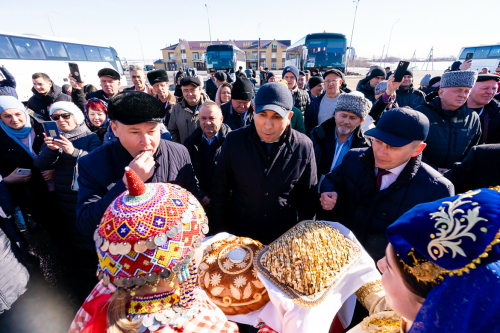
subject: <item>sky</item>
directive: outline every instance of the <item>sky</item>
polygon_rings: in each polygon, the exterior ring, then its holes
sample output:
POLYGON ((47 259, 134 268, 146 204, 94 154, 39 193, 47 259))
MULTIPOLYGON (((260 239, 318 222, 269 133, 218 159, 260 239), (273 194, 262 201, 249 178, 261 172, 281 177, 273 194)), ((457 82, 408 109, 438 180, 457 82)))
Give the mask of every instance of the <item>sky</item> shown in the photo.
MULTIPOLYGON (((120 57, 137 60, 142 59, 141 42, 145 59, 158 59, 162 57, 161 48, 178 42, 180 38, 190 40, 210 40, 207 16, 207 6, 212 40, 245 39, 286 39, 293 43, 310 33, 326 31, 345 34, 350 41, 356 4, 353 0, 316 0, 312 1, 282 0, 254 0, 250 1, 206 0, 159 1, 155 0, 139 1, 123 0, 119 1, 103 0, 70 1, 0 0, 0 33, 52 35, 48 15, 56 36, 76 39, 89 44, 101 44, 114 47, 120 57)), ((496 16, 500 9, 500 0, 476 0, 471 2, 462 0, 421 0, 417 1, 403 0, 359 0, 352 43, 358 57, 380 57, 384 46, 387 52, 391 30, 394 25, 389 47, 389 56, 410 58, 416 50, 416 58, 425 58, 434 46, 434 57, 445 56, 457 56, 462 46, 500 43, 496 16)))

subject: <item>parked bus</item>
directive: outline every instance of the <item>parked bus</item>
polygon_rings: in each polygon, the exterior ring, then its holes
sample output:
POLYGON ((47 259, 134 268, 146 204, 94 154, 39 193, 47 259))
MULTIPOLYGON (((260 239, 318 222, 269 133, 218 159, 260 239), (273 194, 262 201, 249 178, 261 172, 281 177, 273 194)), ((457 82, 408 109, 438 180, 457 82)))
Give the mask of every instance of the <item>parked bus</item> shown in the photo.
POLYGON ((467 53, 473 53, 472 64, 470 70, 480 71, 484 68, 488 68, 490 72, 494 73, 500 62, 500 44, 497 44, 484 46, 486 45, 464 47, 460 50, 458 58, 461 62, 465 61, 467 53))
POLYGON ((228 73, 233 73, 238 70, 240 66, 245 70, 246 68, 246 57, 245 52, 240 49, 236 46, 231 44, 216 44, 207 46, 206 53, 206 65, 207 71, 213 68, 220 70, 226 71, 228 73))
POLYGON ((61 86, 69 82, 68 76, 70 72, 68 63, 77 63, 85 84, 92 84, 100 89, 100 82, 96 72, 103 68, 112 68, 118 71, 122 77, 121 85, 127 86, 121 62, 114 48, 107 46, 81 43, 74 40, 54 37, 49 37, 34 35, 23 35, 9 34, 0 32, 0 64, 6 67, 13 75, 17 84, 16 90, 20 100, 26 102, 33 94, 31 90, 33 86, 31 76, 37 72, 47 73, 55 84, 61 86))
POLYGON ((287 48, 286 55, 285 65, 288 66, 292 65, 297 67, 301 70, 316 68, 322 71, 335 68, 345 72, 347 57, 347 49, 348 51, 346 36, 342 34, 334 33, 314 33, 307 35, 294 44, 287 48))

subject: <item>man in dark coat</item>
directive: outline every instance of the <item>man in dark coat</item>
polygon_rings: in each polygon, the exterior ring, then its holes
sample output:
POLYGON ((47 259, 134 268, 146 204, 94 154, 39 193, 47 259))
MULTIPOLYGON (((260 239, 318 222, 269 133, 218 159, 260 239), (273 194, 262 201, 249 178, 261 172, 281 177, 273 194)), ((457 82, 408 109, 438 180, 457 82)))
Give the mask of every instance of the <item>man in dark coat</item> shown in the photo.
POLYGON ((321 185, 321 203, 324 210, 331 211, 329 218, 333 221, 338 221, 353 231, 357 238, 376 262, 384 256, 387 245, 386 228, 415 205, 454 195, 453 184, 421 160, 421 152, 426 147, 425 141, 429 128, 429 121, 421 112, 402 108, 386 111, 375 128, 366 132, 367 136, 373 137, 372 148, 353 149, 347 153, 339 167, 327 175, 321 185))
POLYGON ((230 133, 224 143, 215 174, 211 201, 215 215, 211 228, 212 232, 225 231, 241 236, 247 236, 268 244, 277 238, 300 220, 311 219, 314 215, 313 206, 314 190, 317 180, 314 153, 311 141, 304 135, 290 128, 293 102, 291 95, 286 87, 279 82, 265 84, 260 88, 256 97, 256 114, 251 125, 230 133))
POLYGON ((233 130, 235 130, 250 124, 254 116, 254 111, 252 105, 252 98, 254 93, 252 84, 250 80, 245 78, 238 78, 234 83, 231 93, 231 100, 228 102, 221 105, 222 114, 224 119, 224 123, 228 125, 233 130))
POLYGON ((293 101, 293 105, 299 109, 300 109, 303 114, 305 113, 308 107, 311 102, 309 95, 306 91, 299 88, 298 83, 299 75, 299 71, 297 67, 293 66, 288 66, 283 69, 282 78, 288 82, 288 88, 292 95, 293 101))
POLYGON ((385 68, 386 78, 384 79, 388 80, 389 78, 393 73, 390 68, 391 67, 387 67, 385 68))
POLYGON ((51 121, 49 114, 50 107, 53 103, 61 101, 71 101, 71 97, 62 92, 62 88, 54 84, 48 75, 44 73, 36 73, 32 75, 33 86, 32 91, 34 94, 28 101, 27 108, 33 110, 36 115, 34 116, 46 121, 51 121))
POLYGON ((205 82, 205 90, 210 99, 210 100, 215 101, 217 90, 218 88, 216 83, 215 78, 216 69, 212 68, 211 70, 210 68, 210 78, 206 81, 205 82))
POLYGON ((399 106, 404 107, 408 107, 413 109, 423 103, 425 103, 425 95, 422 91, 413 88, 413 73, 411 70, 407 70, 404 76, 400 86, 396 93, 396 101, 399 106))
POLYGON ((454 165, 452 168, 443 175, 450 180, 455 186, 456 193, 461 193, 480 188, 486 188, 500 185, 500 144, 487 144, 473 147, 463 161, 454 165))
POLYGON ((193 170, 187 149, 183 146, 160 138, 160 124, 165 116, 165 108, 156 98, 141 92, 130 91, 120 93, 111 99, 108 105, 108 115, 111 121, 110 125, 118 140, 105 144, 79 160, 79 186, 77 208, 77 225, 84 236, 91 238, 105 211, 114 199, 126 190, 124 172, 124 168, 128 166, 145 182, 167 182, 176 184, 188 190, 201 200, 201 195, 196 177, 193 170))
POLYGON ((14 76, 2 65, 0 65, 0 71, 2 75, 0 75, 0 92, 3 92, 18 99, 17 91, 16 93, 16 87, 17 85, 14 76))
POLYGON ((481 126, 482 136, 479 143, 500 143, 500 103, 494 99, 497 89, 497 84, 500 80, 500 76, 492 74, 480 74, 470 93, 467 103, 467 107, 475 111, 479 115, 481 126))
POLYGON ((431 125, 426 142, 427 146, 423 153, 424 161, 439 171, 443 173, 452 167, 455 162, 460 162, 466 156, 468 152, 473 146, 478 144, 481 137, 481 133, 480 122, 478 114, 472 110, 467 108, 466 101, 477 77, 477 73, 472 71, 455 71, 444 73, 440 82, 439 96, 428 103, 422 104, 415 109, 424 114, 429 120, 431 125))
POLYGON ((381 66, 376 66, 370 73, 370 75, 364 79, 360 80, 358 83, 356 90, 362 92, 368 100, 369 99, 373 104, 375 101, 375 97, 374 89, 376 85, 385 79, 385 73, 381 66))
POLYGON ((83 112, 86 101, 92 98, 97 98, 107 102, 114 96, 119 93, 120 81, 120 74, 115 70, 111 68, 104 68, 98 71, 98 76, 100 80, 101 90, 99 90, 85 94, 84 89, 85 82, 81 80, 83 82, 78 82, 73 78, 71 74, 68 75, 72 88, 73 88, 71 97, 74 104, 76 104, 83 112))

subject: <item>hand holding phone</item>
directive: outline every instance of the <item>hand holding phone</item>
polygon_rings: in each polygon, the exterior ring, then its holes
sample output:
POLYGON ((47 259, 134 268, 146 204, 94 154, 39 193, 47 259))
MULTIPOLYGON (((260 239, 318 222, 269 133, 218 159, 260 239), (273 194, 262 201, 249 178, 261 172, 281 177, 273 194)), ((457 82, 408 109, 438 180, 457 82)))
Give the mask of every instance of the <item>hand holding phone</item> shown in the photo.
POLYGON ((32 175, 31 170, 29 169, 16 168, 13 172, 3 179, 3 181, 7 184, 24 183, 28 182, 32 175), (29 173, 25 174, 26 172, 25 170, 29 171, 29 173))
POLYGON ((42 123, 42 124, 44 128, 46 135, 55 139, 61 139, 59 131, 57 125, 55 121, 46 121, 42 123))
POLYGON ((400 61, 396 70, 394 74, 394 82, 402 82, 404 76, 406 71, 409 66, 410 63, 406 61, 400 61))
POLYGON ((466 54, 466 58, 465 61, 471 60, 473 57, 474 53, 472 52, 466 54))
POLYGON ((72 76, 76 81, 76 82, 81 83, 83 82, 81 76, 78 65, 75 63, 69 63, 69 66, 70 72, 72 76))
POLYGON ((16 173, 16 175, 20 175, 25 176, 31 174, 32 171, 29 169, 21 168, 17 168, 16 173))

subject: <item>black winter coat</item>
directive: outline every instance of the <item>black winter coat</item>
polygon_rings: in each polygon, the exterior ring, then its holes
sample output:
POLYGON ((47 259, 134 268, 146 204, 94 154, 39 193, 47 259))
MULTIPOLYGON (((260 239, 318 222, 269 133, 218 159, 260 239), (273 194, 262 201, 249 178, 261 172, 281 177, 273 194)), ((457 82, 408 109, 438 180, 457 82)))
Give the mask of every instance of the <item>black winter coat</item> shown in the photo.
POLYGON ((238 113, 233 110, 232 105, 232 100, 228 101, 228 102, 221 105, 221 109, 223 117, 223 122, 229 126, 231 130, 235 130, 248 125, 252 122, 254 115, 254 111, 253 106, 250 106, 249 110, 248 110, 244 120, 244 122, 238 114, 238 113))
POLYGON ((206 82, 205 90, 210 99, 210 100, 215 101, 216 95, 218 89, 216 85, 212 80, 210 77, 206 82))
POLYGON ((428 102, 435 98, 436 97, 438 97, 439 87, 425 87, 427 88, 423 88, 420 90, 426 94, 425 99, 426 102, 428 102))
MULTIPOLYGON (((209 181, 203 177, 204 174, 203 169, 205 168, 201 151, 202 147, 203 140, 204 140, 202 136, 203 132, 201 128, 197 128, 192 135, 185 139, 184 145, 188 150, 191 160, 194 171, 199 182, 199 185, 202 192, 202 196, 209 196, 210 198, 211 189, 208 187, 209 181)), ((217 149, 213 160, 214 170, 217 165, 217 159, 220 154, 222 147, 227 135, 231 130, 228 125, 223 123, 219 131, 219 135, 217 141, 212 143, 217 145, 217 149)))
MULTIPOLYGON (((491 144, 496 143, 500 143, 500 102, 494 99, 492 99, 489 103, 485 105, 482 115, 480 116, 481 126, 482 132, 484 128, 484 118, 487 113, 488 116, 488 127, 486 139, 486 143, 491 144)), ((481 142, 483 141, 481 138, 481 142)))
POLYGON ((32 88, 33 96, 29 99, 27 104, 27 108, 32 110, 38 115, 45 121, 51 121, 49 113, 50 106, 55 102, 64 101, 71 102, 71 97, 67 95, 62 92, 62 88, 54 84, 53 83, 51 91, 47 94, 43 95, 37 92, 34 87, 32 88))
POLYGON ((308 137, 288 127, 280 139, 274 146, 269 157, 265 145, 257 134, 253 121, 251 125, 229 133, 223 146, 215 173, 211 202, 215 216, 211 228, 212 232, 226 231, 236 235, 249 237, 259 240, 264 244, 268 244, 277 238, 299 221, 313 218, 314 214, 313 209, 314 190, 317 180, 314 154, 312 143, 308 137))
POLYGON ((358 82, 358 85, 356 90, 359 91, 364 94, 365 97, 373 103, 375 103, 375 95, 374 90, 375 89, 370 86, 370 80, 368 76, 367 78, 363 79, 358 82))
POLYGON ((461 193, 480 188, 487 188, 491 186, 496 186, 500 185, 500 144, 488 144, 473 147, 465 158, 461 163, 456 163, 451 170, 447 171, 444 175, 446 177, 455 185, 455 189, 457 193, 461 193))
POLYGON ((474 111, 467 108, 465 104, 455 111, 442 110, 440 97, 437 97, 430 102, 420 105, 415 109, 426 115, 429 120, 430 124, 429 132, 426 140, 427 146, 423 152, 423 156, 426 162, 435 168, 443 168, 450 169, 455 164, 453 163, 462 161, 472 147, 478 144, 481 134, 480 122, 478 114, 474 111))
POLYGON ((303 114, 305 113, 308 107, 311 102, 309 95, 306 90, 298 89, 296 93, 292 95, 294 98, 294 106, 301 110, 303 114))
POLYGON ((390 97, 389 102, 385 103, 383 99, 383 95, 377 99, 375 103, 373 103, 372 107, 369 113, 369 114, 373 119, 375 123, 376 124, 380 119, 384 112, 390 109, 397 108, 400 106, 394 101, 391 105, 391 99, 393 99, 394 98, 390 97))
POLYGON ((413 109, 421 104, 425 103, 425 93, 417 89, 413 89, 413 83, 408 89, 404 89, 401 87, 397 90, 396 95, 396 101, 399 106, 404 107, 409 107, 413 109))
MULTIPOLYGON (((11 138, 0 128, 0 175, 4 178, 9 175, 18 167, 32 170, 32 175, 28 183, 7 184, 13 200, 16 206, 22 203, 36 201, 46 197, 48 192, 46 183, 39 169, 34 164, 34 159, 17 143, 11 138)), ((31 125, 34 130, 35 137, 32 148, 36 155, 39 153, 44 142, 44 130, 42 124, 30 116, 31 125)))
POLYGON ((385 256, 385 250, 388 243, 386 235, 386 228, 393 223, 403 214, 418 204, 432 201, 454 195, 454 189, 453 184, 432 168, 421 161, 421 155, 411 158, 395 182, 385 189, 380 191, 376 185, 375 164, 373 149, 371 148, 353 149, 347 153, 339 167, 326 176, 321 185, 321 192, 337 192, 338 196, 337 202, 334 208, 330 213, 331 221, 338 221, 354 232, 357 238, 372 257, 376 261, 385 256))
MULTIPOLYGON (((91 240, 94 232, 107 208, 113 200, 126 190, 125 185, 122 180, 125 168, 133 159, 129 152, 121 145, 120 141, 116 140, 103 145, 79 160, 79 184, 78 199, 76 209, 78 229, 87 239, 91 240)), ((182 145, 162 139, 154 156, 156 164, 154 174, 147 182, 156 183, 165 182, 176 184, 184 188, 201 200, 201 195, 196 177, 193 170, 187 149, 182 145)))
POLYGON ((102 143, 96 134, 92 133, 83 122, 73 130, 66 132, 61 131, 61 135, 68 139, 73 145, 75 149, 72 155, 65 154, 62 149, 56 150, 51 150, 44 144, 40 152, 35 159, 35 166, 43 170, 55 169, 55 188, 58 201, 66 227, 71 237, 73 243, 79 250, 95 251, 95 245, 80 234, 76 224, 76 205, 78 192, 71 190, 73 180, 74 168, 77 163, 78 154, 81 158, 100 146, 102 143))
POLYGON ((108 103, 110 98, 106 95, 102 89, 97 91, 88 93, 86 95, 86 100, 88 100, 91 98, 97 98, 102 100, 108 103))

